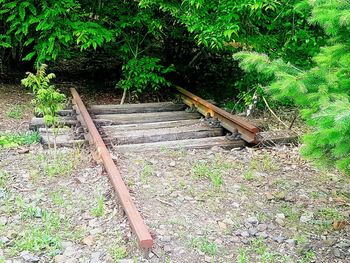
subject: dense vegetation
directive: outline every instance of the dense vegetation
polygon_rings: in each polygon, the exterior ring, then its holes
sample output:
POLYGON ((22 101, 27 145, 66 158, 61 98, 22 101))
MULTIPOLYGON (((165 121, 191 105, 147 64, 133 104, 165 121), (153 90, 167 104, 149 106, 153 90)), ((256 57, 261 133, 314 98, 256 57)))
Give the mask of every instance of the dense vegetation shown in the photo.
POLYGON ((121 64, 115 70, 120 75, 114 84, 123 91, 140 92, 147 90, 156 90, 163 86, 169 86, 171 82, 190 83, 202 94, 217 94, 237 108, 236 100, 248 104, 253 94, 257 93, 284 104, 293 104, 301 108, 303 117, 313 130, 305 139, 306 146, 304 150, 307 155, 324 163, 334 163, 346 173, 350 173, 350 144, 347 135, 350 131, 349 79, 350 69, 349 45, 350 3, 345 0, 269 0, 219 0, 144 0, 134 1, 114 0, 65 0, 61 1, 51 0, 0 0, 0 52, 1 56, 0 73, 12 69, 22 61, 38 66, 45 62, 51 65, 63 60, 73 60, 80 56, 93 57, 97 55, 116 58, 121 64), (246 74, 237 67, 237 59, 241 61, 241 65, 246 74))

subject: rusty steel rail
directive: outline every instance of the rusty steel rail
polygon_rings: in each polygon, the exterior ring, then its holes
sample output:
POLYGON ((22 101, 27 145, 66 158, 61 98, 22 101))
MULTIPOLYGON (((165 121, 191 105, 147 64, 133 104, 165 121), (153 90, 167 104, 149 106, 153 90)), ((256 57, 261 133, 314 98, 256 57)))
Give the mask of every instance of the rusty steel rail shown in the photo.
POLYGON ((257 133, 260 131, 257 127, 239 117, 238 117, 227 112, 214 105, 203 99, 180 87, 176 86, 177 91, 178 91, 180 96, 185 104, 191 107, 195 107, 197 110, 199 112, 205 116, 208 116, 208 114, 213 118, 217 118, 222 126, 230 132, 234 133, 238 130, 241 135, 242 139, 249 143, 258 143, 257 137, 257 133))
POLYGON ((73 104, 75 104, 75 108, 84 127, 88 130, 89 142, 95 145, 99 157, 102 161, 107 172, 110 180, 116 192, 120 202, 128 218, 132 228, 137 237, 140 247, 144 249, 150 249, 153 245, 153 240, 149 232, 148 228, 145 224, 130 195, 128 189, 125 184, 118 168, 115 164, 93 121, 75 88, 71 88, 71 92, 73 97, 73 104))

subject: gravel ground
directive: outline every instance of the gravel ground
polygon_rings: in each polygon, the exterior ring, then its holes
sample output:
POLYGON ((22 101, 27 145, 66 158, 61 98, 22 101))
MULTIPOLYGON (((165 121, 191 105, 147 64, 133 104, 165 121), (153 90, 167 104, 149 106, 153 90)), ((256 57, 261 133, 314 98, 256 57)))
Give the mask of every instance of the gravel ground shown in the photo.
MULTIPOLYGON (((0 263, 43 262, 120 262, 124 263, 141 262, 302 262, 350 262, 350 229, 349 225, 350 203, 350 178, 333 171, 320 171, 300 158, 297 147, 279 147, 260 149, 246 148, 227 151, 217 147, 207 150, 176 150, 162 149, 157 152, 133 153, 122 155, 115 153, 125 181, 155 240, 155 247, 149 252, 140 251, 124 214, 101 166, 92 160, 89 149, 59 149, 56 155, 37 144, 9 149, 0 149, 0 263)), ((25 132, 31 115, 30 95, 18 87, 0 86, 0 131, 25 132), (13 104, 21 107, 13 109, 13 104)))

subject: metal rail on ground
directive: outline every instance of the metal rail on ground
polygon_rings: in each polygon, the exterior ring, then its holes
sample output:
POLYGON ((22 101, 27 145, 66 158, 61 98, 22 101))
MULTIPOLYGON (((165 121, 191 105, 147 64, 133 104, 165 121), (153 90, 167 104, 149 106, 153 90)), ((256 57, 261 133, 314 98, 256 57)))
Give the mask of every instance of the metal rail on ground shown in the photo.
POLYGON ((195 107, 197 111, 204 115, 204 116, 208 116, 208 114, 213 118, 217 118, 220 123, 222 127, 233 133, 237 131, 241 134, 242 139, 249 143, 256 143, 258 142, 256 134, 260 131, 257 127, 237 116, 231 114, 225 111, 203 99, 180 87, 176 86, 177 91, 179 92, 182 99, 185 104, 191 107, 195 107))
POLYGON ((75 104, 75 108, 80 118, 80 120, 88 131, 89 135, 89 142, 95 145, 98 154, 101 159, 108 174, 111 182, 118 196, 120 202, 128 218, 132 228, 138 240, 140 247, 144 249, 150 249, 153 245, 153 240, 148 229, 135 205, 123 180, 119 170, 115 164, 110 154, 93 121, 75 88, 71 88, 71 92, 73 97, 73 104, 75 104))

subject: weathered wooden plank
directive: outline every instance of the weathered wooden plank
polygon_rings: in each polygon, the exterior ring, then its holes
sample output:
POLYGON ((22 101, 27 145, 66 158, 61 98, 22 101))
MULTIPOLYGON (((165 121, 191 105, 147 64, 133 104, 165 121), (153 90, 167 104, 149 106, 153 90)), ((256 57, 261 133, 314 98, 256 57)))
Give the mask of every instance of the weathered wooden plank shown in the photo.
POLYGON ((96 115, 94 120, 96 124, 111 125, 123 124, 142 123, 159 122, 179 120, 194 119, 199 119, 201 116, 197 113, 190 113, 183 111, 174 111, 172 112, 159 112, 143 113, 121 114, 112 114, 96 115))
MULTIPOLYGON (((80 140, 76 140, 69 134, 58 134, 56 138, 56 146, 59 147, 78 147, 87 143, 87 142, 88 141, 79 139, 80 140)), ((48 137, 46 132, 40 132, 41 139, 41 143, 45 146, 47 146, 50 144, 53 148, 54 144, 54 137, 52 133, 49 133, 49 137, 48 137)))
MULTIPOLYGON (((73 126, 77 124, 78 123, 75 117, 58 117, 57 120, 57 124, 60 126, 73 126)), ((33 117, 29 125, 29 129, 34 130, 45 127, 44 119, 42 118, 33 117)))
POLYGON ((166 141, 170 141, 190 139, 210 137, 214 137, 223 135, 223 128, 212 128, 206 125, 202 124, 198 124, 190 126, 186 127, 178 127, 159 129, 138 130, 130 131, 105 132, 107 138, 104 140, 108 143, 119 144, 134 144, 155 142, 166 141))
POLYGON ((126 131, 141 130, 154 129, 159 128, 157 129, 167 128, 180 127, 189 126, 201 123, 203 121, 196 119, 192 119, 188 120, 168 121, 164 122, 144 123, 129 124, 121 125, 109 126, 105 126, 103 127, 103 131, 108 132, 126 131))
POLYGON ((159 112, 176 111, 180 111, 184 109, 186 105, 179 103, 179 104, 171 102, 162 102, 158 103, 150 103, 132 104, 114 105, 116 104, 102 105, 92 105, 88 108, 90 113, 99 114, 113 114, 136 113, 159 112))
POLYGON ((241 140, 232 141, 225 138, 225 136, 221 136, 215 137, 193 139, 186 140, 166 141, 150 143, 134 144, 114 146, 117 153, 137 152, 154 151, 164 149, 205 149, 210 148, 216 146, 228 149, 233 148, 241 147, 245 145, 245 141, 241 140))

